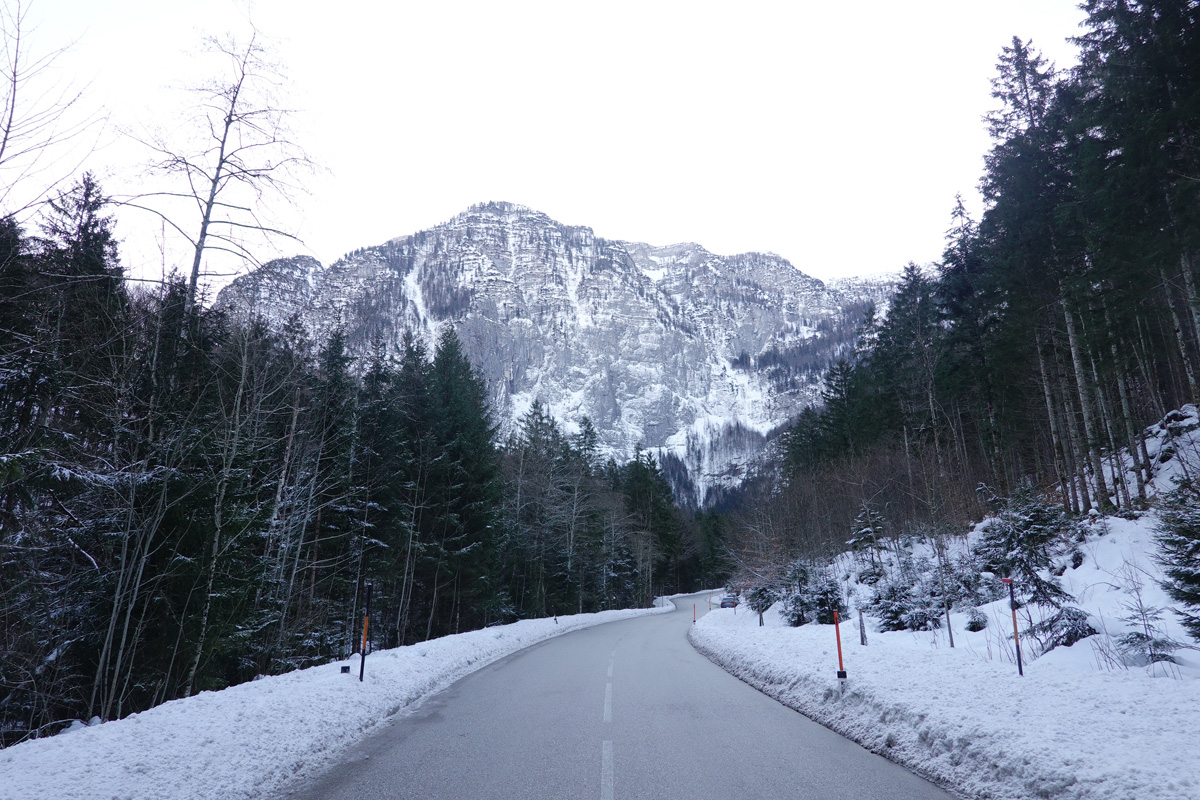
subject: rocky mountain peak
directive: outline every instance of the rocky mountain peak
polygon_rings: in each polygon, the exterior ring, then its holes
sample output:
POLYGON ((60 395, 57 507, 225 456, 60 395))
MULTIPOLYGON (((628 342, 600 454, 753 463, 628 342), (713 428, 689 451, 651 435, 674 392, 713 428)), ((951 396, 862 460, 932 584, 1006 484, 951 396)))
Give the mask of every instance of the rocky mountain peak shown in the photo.
POLYGON ((441 326, 452 325, 491 389, 499 421, 510 430, 537 399, 570 431, 586 416, 595 424, 604 453, 628 459, 638 446, 656 450, 672 467, 680 491, 699 504, 713 487, 737 482, 771 436, 805 405, 817 398, 823 369, 852 344, 854 332, 871 298, 855 290, 830 289, 777 255, 753 252, 721 257, 692 242, 663 246, 599 238, 587 227, 564 225, 539 212, 511 202, 478 203, 442 225, 349 253, 326 268, 307 256, 276 260, 234 281, 219 294, 218 305, 243 313, 259 313, 277 325, 298 314, 317 340, 341 325, 351 351, 363 353, 376 336, 395 347, 408 329, 432 342, 441 326))

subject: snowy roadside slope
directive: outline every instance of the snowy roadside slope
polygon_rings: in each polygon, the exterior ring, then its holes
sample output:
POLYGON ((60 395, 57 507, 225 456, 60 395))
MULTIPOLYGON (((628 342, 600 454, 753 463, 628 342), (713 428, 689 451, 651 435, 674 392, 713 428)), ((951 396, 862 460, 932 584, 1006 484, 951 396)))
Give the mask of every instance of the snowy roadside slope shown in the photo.
POLYGON ((529 620, 369 654, 364 683, 358 682, 358 658, 267 678, 165 704, 121 720, 20 744, 0 751, 0 800, 27 800, 40 797, 61 800, 233 800, 270 795, 294 779, 316 773, 382 720, 499 658, 562 633, 620 619, 672 610, 671 603, 655 609, 610 611, 549 619, 529 620), (340 675, 341 664, 351 664, 352 675, 340 675))
MULTIPOLYGON (((1106 519, 1101 535, 1086 542, 1087 562, 1063 576, 1063 582, 1102 633, 1032 659, 1037 644, 1024 641, 1025 676, 1018 676, 1011 647, 1011 620, 1006 599, 980 607, 990 619, 984 632, 967 632, 965 612, 952 615, 956 647, 950 650, 944 631, 875 633, 875 621, 867 615, 868 647, 861 647, 856 617, 840 627, 848 680, 843 694, 836 679, 837 649, 832 625, 787 626, 773 606, 760 628, 753 613, 714 609, 694 626, 689 637, 698 650, 731 673, 822 724, 966 797, 1002 800, 1194 800, 1200 797, 1200 754, 1192 731, 1200 714, 1200 655, 1189 649, 1175 652, 1179 664, 1124 668, 1102 655, 1113 650, 1110 637, 1123 630, 1121 606, 1131 599, 1123 577, 1130 562, 1151 569, 1148 553, 1155 513, 1136 520, 1106 519)), ((1163 607, 1170 603, 1149 579, 1141 590, 1145 601, 1163 607)), ((1163 626, 1174 639, 1186 639, 1169 613, 1163 626)))
POLYGON ((843 649, 849 678, 843 695, 836 680, 837 653, 832 626, 810 625, 792 629, 768 611, 768 627, 758 627, 755 615, 714 609, 693 628, 689 638, 698 649, 732 674, 824 725, 966 797, 1011 800, 1026 798, 1141 800, 1193 800, 1200 796, 1200 762, 1191 730, 1200 715, 1200 680, 1148 679, 1142 671, 1095 672, 1084 681, 1077 672, 1038 668, 1035 661, 1021 678, 1011 664, 985 660, 965 648, 931 647, 929 634, 897 633, 892 643, 889 636, 870 635, 868 647, 859 646, 856 626, 843 626, 843 649))
MULTIPOLYGON (((840 628, 847 679, 844 693, 836 680, 837 654, 833 626, 811 624, 791 629, 772 607, 760 628, 753 613, 713 609, 689 633, 692 643, 713 661, 762 691, 830 728, 966 797, 1002 800, 1195 800, 1200 797, 1200 752, 1193 729, 1200 716, 1200 654, 1193 646, 1174 651, 1175 664, 1145 664, 1120 653, 1120 636, 1140 630, 1135 608, 1146 608, 1159 635, 1192 646, 1161 586, 1162 570, 1154 558, 1158 512, 1153 510, 1128 518, 1094 516, 1086 525, 1080 560, 1063 564, 1060 582, 1097 633, 1074 644, 1040 653, 1039 643, 1022 635, 1025 677, 1017 676, 1008 598, 978 606, 988 623, 982 631, 968 632, 969 608, 950 615, 956 647, 951 650, 944 630, 877 633, 877 622, 867 613, 868 647, 860 646, 857 616, 840 628)), ((1200 413, 1190 404, 1144 431, 1154 479, 1146 488, 1152 502, 1183 479, 1200 475, 1200 413)), ((873 587, 858 583, 855 556, 846 552, 834 560, 834 570, 853 606, 868 601, 873 587)), ((957 559, 984 528, 981 522, 969 536, 947 541, 950 557, 957 559)), ((1028 605, 1020 613, 1022 630, 1053 611, 1028 605)), ((930 545, 919 541, 910 545, 913 556, 934 559, 930 545)), ((1132 487, 1129 454, 1123 451, 1118 458, 1132 487)))

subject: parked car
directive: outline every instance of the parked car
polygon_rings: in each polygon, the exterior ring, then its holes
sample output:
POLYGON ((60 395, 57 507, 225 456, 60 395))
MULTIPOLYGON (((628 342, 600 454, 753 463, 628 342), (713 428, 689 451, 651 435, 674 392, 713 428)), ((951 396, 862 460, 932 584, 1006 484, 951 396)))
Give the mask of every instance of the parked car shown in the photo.
POLYGON ((721 599, 720 606, 722 608, 736 608, 739 604, 739 598, 735 595, 727 595, 721 599))

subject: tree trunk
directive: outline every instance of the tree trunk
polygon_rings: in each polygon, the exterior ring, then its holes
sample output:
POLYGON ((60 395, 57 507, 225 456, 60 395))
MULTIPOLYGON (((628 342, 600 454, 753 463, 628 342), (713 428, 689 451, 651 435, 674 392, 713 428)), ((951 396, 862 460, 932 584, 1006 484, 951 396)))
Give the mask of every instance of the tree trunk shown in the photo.
POLYGON ((1107 438, 1110 455, 1109 459, 1111 467, 1112 480, 1118 499, 1121 508, 1129 508, 1130 501, 1123 469, 1120 460, 1119 448, 1112 423, 1112 416, 1109 411, 1106 397, 1100 381, 1098 369, 1094 358, 1090 359, 1093 377, 1097 388, 1096 394, 1107 438))
POLYGON ((1073 494, 1068 488, 1065 470, 1063 469, 1061 452, 1063 448, 1059 433, 1057 417, 1055 410, 1042 348, 1041 338, 1039 333, 1035 343, 1038 360, 1039 370, 1051 435, 1054 456, 1053 461, 1055 470, 1059 479, 1064 505, 1068 512, 1076 512, 1073 494))
MULTIPOLYGON (((1146 393, 1154 407, 1156 418, 1161 419, 1167 414, 1160 392, 1155 389, 1156 384, 1151 375, 1149 365, 1151 363, 1149 355, 1150 351, 1146 339, 1147 334, 1143 326, 1143 317, 1139 314, 1136 318, 1138 339, 1134 347, 1135 359, 1138 365, 1146 389, 1146 393)), ((1148 481, 1151 476, 1147 475, 1148 481)))
POLYGON ((1200 402, 1200 387, 1198 387, 1195 372, 1188 351, 1182 323, 1174 302, 1171 296, 1170 285, 1164 271, 1160 268, 1159 275, 1163 285, 1165 299, 1170 312, 1176 342, 1181 362, 1186 376, 1191 402, 1195 403, 1200 402))
POLYGON ((1149 465, 1143 462, 1137 444, 1136 428, 1133 421, 1125 370, 1126 361, 1121 356, 1117 338, 1114 334, 1111 316, 1105 304, 1105 320, 1114 367, 1118 396, 1120 402, 1122 421, 1125 431, 1127 445, 1135 477, 1137 490, 1137 499, 1139 506, 1144 507, 1146 502, 1145 483, 1143 476, 1143 468, 1148 472, 1149 465))
POLYGON ((1065 414, 1065 427, 1070 445, 1069 454, 1070 470, 1074 477, 1073 481, 1079 496, 1079 513, 1088 513, 1092 506, 1086 471, 1086 458, 1079 427, 1079 419, 1059 360, 1060 356, 1056 348, 1055 353, 1055 372, 1059 385, 1059 393, 1065 414))
POLYGON ((217 565, 222 539, 226 495, 239 454, 241 439, 242 409, 249 370, 250 352, 250 337, 243 335, 242 342, 240 373, 232 410, 232 420, 227 421, 221 457, 221 469, 213 502, 213 522, 212 539, 207 571, 200 626, 194 655, 186 680, 184 696, 189 698, 193 693, 195 678, 201 662, 207 637, 217 565))
POLYGON ((1100 441, 1095 428, 1095 420, 1089 383, 1085 368, 1082 345, 1077 334, 1073 314, 1064 301, 1063 311, 1066 322, 1066 327, 1083 419, 1088 454, 1094 474, 1094 479, 1098 504, 1102 511, 1109 503, 1109 492, 1100 453, 1100 441))
POLYGON ((1189 308, 1193 335, 1197 348, 1200 348, 1200 298, 1197 294, 1196 284, 1187 248, 1183 247, 1180 256, 1180 265, 1187 304, 1189 308))

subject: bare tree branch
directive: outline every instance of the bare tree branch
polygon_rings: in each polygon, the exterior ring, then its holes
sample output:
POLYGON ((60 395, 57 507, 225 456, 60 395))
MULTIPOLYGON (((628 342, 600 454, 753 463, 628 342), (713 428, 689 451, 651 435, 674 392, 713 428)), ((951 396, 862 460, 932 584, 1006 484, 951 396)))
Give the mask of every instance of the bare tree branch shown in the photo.
POLYGON ((312 169, 312 163, 301 147, 293 140, 287 123, 292 112, 279 104, 274 95, 283 82, 279 68, 263 44, 258 31, 251 29, 248 41, 242 43, 232 37, 207 39, 206 51, 221 57, 225 64, 223 73, 192 91, 196 98, 190 127, 191 141, 185 142, 161 134, 132 137, 155 155, 148 167, 149 173, 180 183, 181 188, 139 194, 123 200, 130 207, 147 209, 166 220, 189 244, 192 256, 186 301, 189 312, 194 307, 201 275, 209 275, 204 264, 209 253, 228 253, 256 265, 259 261, 251 255, 250 236, 266 242, 279 238, 299 242, 298 237, 262 220, 261 207, 268 196, 288 200, 301 188, 295 177, 312 169), (191 201, 195 216, 189 224, 162 204, 153 204, 152 199, 191 201))
POLYGON ((66 147, 78 138, 103 124, 104 116, 79 112, 81 91, 51 82, 50 72, 56 61, 70 49, 70 44, 37 56, 32 54, 28 40, 30 32, 30 4, 21 0, 7 0, 0 4, 0 178, 0 206, 6 213, 18 215, 41 203, 58 185, 75 173, 95 147, 89 147, 83 154, 64 163, 66 147))

